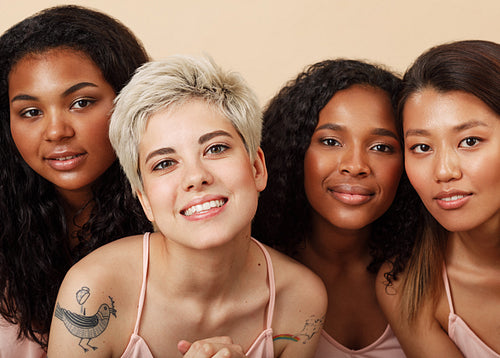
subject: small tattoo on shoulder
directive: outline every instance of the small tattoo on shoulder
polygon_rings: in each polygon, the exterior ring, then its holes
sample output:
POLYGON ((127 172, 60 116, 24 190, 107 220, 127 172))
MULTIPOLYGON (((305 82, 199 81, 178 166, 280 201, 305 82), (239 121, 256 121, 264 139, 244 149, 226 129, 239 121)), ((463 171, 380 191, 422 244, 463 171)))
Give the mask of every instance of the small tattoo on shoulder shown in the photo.
POLYGON ((76 299, 81 308, 81 314, 70 311, 62 307, 57 303, 55 311, 55 317, 61 320, 69 332, 76 337, 81 339, 78 344, 86 353, 90 348, 95 351, 98 347, 90 345, 90 341, 104 332, 108 325, 111 315, 112 315, 116 318, 116 311, 113 298, 109 295, 110 304, 105 303, 101 304, 98 310, 94 315, 88 316, 86 314, 86 310, 83 306, 89 297, 90 295, 90 289, 87 287, 82 287, 76 294, 76 299), (87 340, 86 345, 88 348, 82 345, 82 340, 87 340))
POLYGON ((311 316, 311 317, 306 320, 302 329, 297 335, 298 337, 302 337, 302 343, 305 344, 309 342, 313 337, 315 335, 319 332, 323 326, 325 316, 319 318, 314 315, 311 316))
POLYGON ((283 334, 277 335, 273 337, 273 341, 282 340, 288 340, 296 342, 300 341, 304 344, 308 343, 313 337, 316 334, 320 331, 323 326, 325 316, 319 318, 313 315, 306 320, 302 329, 299 333, 293 335, 291 334, 283 334))

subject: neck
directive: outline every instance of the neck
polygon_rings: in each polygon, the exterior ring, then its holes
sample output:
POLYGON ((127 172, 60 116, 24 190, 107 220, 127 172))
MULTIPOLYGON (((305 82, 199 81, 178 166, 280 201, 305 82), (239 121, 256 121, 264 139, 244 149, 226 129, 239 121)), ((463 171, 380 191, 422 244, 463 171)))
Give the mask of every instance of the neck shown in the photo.
POLYGON ((496 225, 491 225, 487 227, 483 226, 467 232, 458 232, 450 233, 448 243, 447 256, 451 255, 476 265, 476 267, 495 267, 500 268, 500 228, 496 225))
POLYGON ((166 285, 171 289, 175 287, 175 294, 187 297, 197 297, 206 302, 212 301, 238 291, 238 286, 244 285, 246 275, 251 271, 251 263, 259 259, 253 259, 256 255, 255 248, 250 239, 250 234, 240 236, 220 246, 207 249, 193 249, 167 239, 159 233, 161 239, 158 259, 161 265, 159 277, 163 277, 166 285))
POLYGON ((326 272, 330 275, 348 270, 356 270, 360 268, 365 271, 367 266, 371 260, 368 243, 370 239, 371 231, 371 227, 367 226, 359 229, 346 229, 337 227, 332 225, 324 219, 313 220, 311 236, 307 240, 305 249, 299 252, 298 259, 307 266, 321 276, 326 272))
POLYGON ((72 248, 78 244, 76 233, 89 219, 93 207, 92 203, 93 193, 89 190, 83 190, 69 191, 56 188, 60 198, 66 217, 68 228, 68 232, 70 243, 70 247, 72 248))

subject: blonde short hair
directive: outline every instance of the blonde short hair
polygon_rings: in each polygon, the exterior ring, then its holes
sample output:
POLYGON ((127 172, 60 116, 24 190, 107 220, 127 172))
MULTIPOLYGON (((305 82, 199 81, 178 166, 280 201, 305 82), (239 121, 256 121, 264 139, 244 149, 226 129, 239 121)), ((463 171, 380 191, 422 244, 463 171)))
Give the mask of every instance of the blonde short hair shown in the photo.
POLYGON ((111 117, 109 133, 111 143, 116 152, 123 169, 134 191, 143 191, 139 162, 139 153, 138 148, 148 120, 153 114, 166 109, 181 105, 193 99, 200 99, 205 101, 216 109, 230 121, 241 136, 252 161, 260 145, 262 128, 262 113, 255 94, 239 74, 231 71, 224 71, 209 57, 194 57, 177 55, 163 61, 149 62, 140 67, 130 81, 123 89, 115 100, 115 107, 111 117))

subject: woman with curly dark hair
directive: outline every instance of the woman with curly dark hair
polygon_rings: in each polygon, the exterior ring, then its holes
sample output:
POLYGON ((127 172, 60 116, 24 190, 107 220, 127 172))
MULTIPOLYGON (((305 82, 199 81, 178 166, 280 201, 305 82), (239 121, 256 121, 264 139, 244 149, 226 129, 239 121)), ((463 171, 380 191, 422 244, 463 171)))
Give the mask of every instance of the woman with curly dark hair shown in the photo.
MULTIPOLYGON (((381 306, 386 314, 408 357, 467 357, 500 358, 500 124, 500 44, 487 41, 469 40, 449 43, 433 47, 420 55, 404 76, 398 118, 404 130, 405 167, 409 178, 426 208, 424 230, 418 235, 406 268, 397 280, 385 280, 381 277, 377 285, 377 293, 381 306)), ((381 273, 392 268, 388 263, 381 273)))
MULTIPOLYGON (((396 125, 395 110, 400 81, 396 76, 377 66, 358 61, 341 59, 319 62, 309 67, 294 80, 287 84, 270 103, 265 111, 262 147, 265 153, 269 174, 268 186, 261 195, 254 230, 256 236, 294 257, 317 273, 326 285, 329 297, 328 313, 316 357, 405 357, 376 300, 375 291, 376 273, 382 263, 401 251, 400 246, 411 248, 411 234, 414 226, 410 209, 417 199, 403 172, 402 138, 396 125)), ((398 267, 406 260, 402 254, 394 264, 398 267)))
POLYGON ((117 238, 150 230, 150 225, 133 195, 117 160, 108 138, 108 121, 114 98, 139 66, 148 60, 148 56, 141 44, 128 28, 109 16, 93 10, 75 6, 61 6, 44 10, 11 27, 0 38, 0 154, 2 165, 0 171, 0 215, 4 218, 0 230, 0 311, 5 321, 0 332, 0 355, 11 356, 25 354, 15 350, 33 341, 40 345, 38 355, 45 346, 58 289, 68 269, 81 258, 96 248, 117 238), (9 340, 9 335, 15 338, 14 330, 18 330, 17 337, 24 342, 9 340))

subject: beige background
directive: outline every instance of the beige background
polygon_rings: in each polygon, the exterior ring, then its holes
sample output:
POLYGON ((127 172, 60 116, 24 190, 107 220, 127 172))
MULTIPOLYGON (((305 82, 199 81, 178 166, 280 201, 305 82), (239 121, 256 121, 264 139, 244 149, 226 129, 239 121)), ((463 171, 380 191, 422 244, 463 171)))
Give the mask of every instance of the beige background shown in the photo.
MULTIPOLYGON (((307 65, 326 58, 347 57, 382 63, 398 72, 403 72, 420 53, 431 46, 447 41, 476 38, 500 42, 500 0, 423 0, 417 1, 397 0, 179 0, 82 0, 66 2, 88 6, 105 12, 121 20, 142 40, 146 48, 154 59, 160 59, 176 53, 198 54, 203 53, 211 54, 215 60, 225 67, 241 72, 258 94, 262 104, 266 103, 286 81, 292 78, 307 65)), ((0 32, 40 9, 65 2, 50 0, 0 0, 0 32)))

